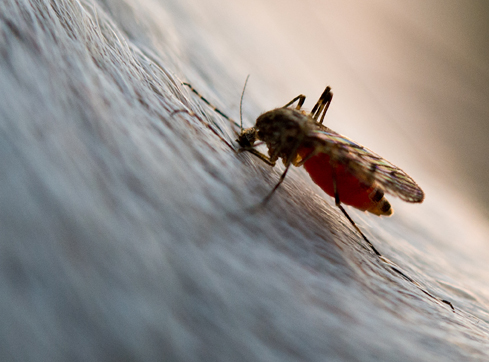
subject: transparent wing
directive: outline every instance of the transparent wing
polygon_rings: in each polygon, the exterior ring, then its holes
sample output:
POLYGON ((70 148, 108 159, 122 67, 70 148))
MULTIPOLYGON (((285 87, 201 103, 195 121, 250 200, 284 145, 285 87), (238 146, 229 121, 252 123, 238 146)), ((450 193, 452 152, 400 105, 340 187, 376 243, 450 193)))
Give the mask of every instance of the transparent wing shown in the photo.
POLYGON ((415 203, 422 202, 424 198, 424 193, 411 177, 402 170, 368 149, 324 126, 317 125, 319 129, 311 130, 307 137, 316 143, 316 147, 320 147, 320 151, 328 154, 338 162, 343 164, 359 179, 370 185, 374 180, 379 187, 385 191, 398 197, 405 201, 415 203))

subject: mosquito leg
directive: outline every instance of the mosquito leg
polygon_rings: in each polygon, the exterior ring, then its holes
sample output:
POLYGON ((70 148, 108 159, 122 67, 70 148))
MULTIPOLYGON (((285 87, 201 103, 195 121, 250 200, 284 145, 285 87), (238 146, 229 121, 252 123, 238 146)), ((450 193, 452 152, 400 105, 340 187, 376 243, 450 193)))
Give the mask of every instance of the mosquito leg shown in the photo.
POLYGON ((200 116, 191 111, 184 109, 180 109, 182 110, 177 110, 171 113, 171 117, 179 113, 187 113, 188 115, 196 117, 203 124, 208 128, 229 147, 235 152, 235 148, 225 139, 207 122, 203 120, 200 116))
POLYGON ((296 105, 296 110, 300 110, 306 98, 306 96, 301 94, 289 102, 284 106, 281 108, 286 108, 294 103, 298 100, 299 100, 297 107, 296 105))
POLYGON ((341 204, 336 204, 336 205, 342 212, 347 218, 350 222, 355 228, 377 256, 381 256, 380 252, 376 249, 373 245, 366 237, 360 229, 351 218, 341 204))
POLYGON ((275 166, 275 162, 270 160, 270 158, 264 154, 253 148, 241 148, 237 151, 238 153, 243 152, 249 152, 251 153, 269 165, 273 167, 275 166))
POLYGON ((447 305, 455 312, 453 305, 450 301, 439 298, 435 296, 429 292, 417 282, 402 271, 401 272, 400 268, 391 261, 382 255, 380 253, 366 237, 355 223, 351 218, 343 207, 342 207, 338 191, 337 189, 336 178, 333 167, 333 183, 335 198, 335 204, 342 212, 350 222, 361 235, 379 259, 389 266, 392 270, 408 281, 415 285, 418 289, 431 298, 439 302, 443 303, 447 305))
POLYGON ((425 294, 436 301, 441 302, 447 305, 455 312, 455 310, 451 302, 447 300, 442 299, 435 296, 429 292, 413 279, 403 272, 393 263, 382 255, 380 253, 366 237, 359 228, 354 222, 342 206, 340 200, 339 194, 337 188, 335 175, 333 170, 333 182, 335 197, 335 201, 336 205, 360 234, 380 260, 389 265, 392 270, 414 285, 425 294))
POLYGON ((271 198, 272 196, 284 180, 288 171, 290 167, 291 163, 288 163, 278 182, 277 183, 268 195, 264 198, 260 204, 261 205, 263 206, 266 205, 271 198))
POLYGON ((370 247, 376 255, 380 257, 381 255, 380 253, 367 238, 356 224, 351 218, 343 207, 342 207, 339 194, 337 189, 336 176, 333 170, 333 185, 335 197, 335 203, 336 205, 342 212, 352 225, 358 232, 370 247))
POLYGON ((333 97, 333 92, 332 94, 331 89, 328 85, 325 90, 322 94, 313 108, 311 112, 312 117, 317 121, 319 117, 320 115, 321 117, 319 123, 322 124, 326 113, 328 109, 333 97))
POLYGON ((391 265, 392 270, 393 270, 399 274, 407 280, 413 284, 418 287, 418 289, 431 298, 439 302, 440 302, 447 304, 455 313, 455 309, 450 301, 438 298, 429 292, 425 289, 418 283, 396 267, 391 265))
MULTIPOLYGON (((299 138, 294 148, 290 153, 290 155, 287 159, 286 166, 285 164, 285 169, 276 185, 274 187, 266 197, 257 205, 248 209, 252 212, 260 208, 265 206, 271 198, 275 192, 282 183, 283 182, 292 163, 292 159, 293 160, 297 157, 297 152, 302 142, 302 138, 299 138)), ((269 158, 267 160, 271 162, 269 158)))
POLYGON ((268 195, 259 203, 246 209, 248 213, 253 213, 260 210, 261 209, 267 204, 275 192, 284 180, 290 166, 290 162, 286 167, 279 180, 277 183, 268 195))
POLYGON ((193 86, 188 83, 181 83, 184 85, 190 88, 192 91, 194 93, 204 102, 216 112, 240 129, 241 129, 241 126, 231 118, 229 117, 220 110, 215 106, 212 104, 196 90, 193 86))
POLYGON ((400 269, 398 266, 384 256, 379 256, 379 259, 383 261, 386 264, 395 272, 401 276, 406 280, 410 282, 414 285, 426 295, 440 303, 440 302, 445 304, 449 306, 452 310, 455 313, 455 309, 450 301, 439 298, 435 296, 429 292, 421 285, 402 271, 400 269))
MULTIPOLYGON (((296 159, 298 151, 303 141, 303 137, 298 137, 294 146, 287 157, 283 159, 286 160, 285 169, 280 178, 278 182, 274 187, 271 192, 267 195, 261 203, 261 205, 265 205, 270 199, 274 193, 278 188, 284 180, 289 169, 294 160, 296 159)), ((274 153, 275 156, 272 156, 272 159, 275 159, 277 155, 280 155, 280 149, 276 149, 274 153)))

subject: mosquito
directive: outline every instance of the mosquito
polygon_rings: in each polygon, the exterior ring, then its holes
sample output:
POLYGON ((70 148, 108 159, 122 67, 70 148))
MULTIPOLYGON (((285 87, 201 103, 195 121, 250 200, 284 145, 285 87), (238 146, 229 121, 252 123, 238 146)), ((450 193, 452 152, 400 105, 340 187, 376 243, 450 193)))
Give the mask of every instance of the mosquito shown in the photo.
POLYGON ((310 113, 302 109, 306 96, 301 94, 290 101, 285 106, 268 111, 258 117, 254 126, 245 129, 210 103, 188 83, 183 83, 222 116, 240 128, 237 141, 242 151, 248 151, 273 167, 281 157, 285 168, 277 183, 259 205, 265 205, 283 182, 291 165, 298 167, 303 166, 316 184, 335 200, 336 205, 355 228, 370 245, 376 254, 380 255, 342 206, 342 203, 379 216, 390 216, 394 212, 384 193, 390 193, 408 202, 419 203, 424 200, 424 193, 412 178, 399 168, 363 146, 323 125, 323 120, 334 96, 328 85, 310 113), (263 154, 254 147, 260 142, 268 147, 268 155, 263 154))
MULTIPOLYGON (((410 203, 421 203, 424 199, 424 193, 414 180, 401 169, 365 147, 323 125, 324 118, 333 98, 331 88, 327 86, 310 112, 302 109, 306 96, 300 94, 282 107, 267 111, 258 117, 254 126, 243 129, 241 112, 244 89, 240 101, 240 125, 213 105, 188 83, 183 83, 213 109, 241 131, 236 132, 239 151, 248 151, 272 167, 281 158, 285 168, 278 181, 257 207, 262 207, 268 202, 284 180, 291 166, 303 166, 313 180, 320 188, 334 199, 336 205, 369 246, 375 254, 406 279, 419 287, 424 293, 437 300, 447 304, 453 309, 452 303, 433 296, 381 254, 368 239, 345 210, 342 204, 349 205, 363 211, 379 216, 392 216, 393 208, 384 195, 388 193, 410 203), (255 147, 264 143, 268 149, 268 155, 261 152, 255 147)), ((234 149, 231 145, 213 130, 229 146, 234 149)))

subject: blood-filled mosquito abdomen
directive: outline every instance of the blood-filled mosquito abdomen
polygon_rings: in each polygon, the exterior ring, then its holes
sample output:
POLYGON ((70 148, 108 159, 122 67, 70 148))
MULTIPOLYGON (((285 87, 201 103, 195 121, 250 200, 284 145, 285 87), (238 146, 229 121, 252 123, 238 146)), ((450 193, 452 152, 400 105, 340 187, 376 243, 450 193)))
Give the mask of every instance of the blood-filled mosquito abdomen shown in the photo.
MULTIPOLYGON (((351 173, 345 165, 338 164, 333 167, 330 162, 330 156, 325 153, 320 153, 308 159, 304 164, 304 167, 314 182, 325 192, 332 197, 335 197, 333 178, 333 169, 335 174, 337 191, 342 204, 346 204, 354 207, 360 210, 370 212, 376 215, 391 216, 393 211, 389 203, 384 196, 383 191, 374 184, 369 185, 360 180, 351 173)), ((301 158, 305 158, 313 149, 304 148, 298 151, 301 158)))

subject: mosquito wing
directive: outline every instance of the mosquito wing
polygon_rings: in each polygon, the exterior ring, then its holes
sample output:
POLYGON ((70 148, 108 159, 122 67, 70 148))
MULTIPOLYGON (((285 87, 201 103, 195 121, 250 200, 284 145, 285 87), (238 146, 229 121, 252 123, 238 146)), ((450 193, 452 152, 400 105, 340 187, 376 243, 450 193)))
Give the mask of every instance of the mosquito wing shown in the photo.
POLYGON ((316 141, 318 147, 321 147, 320 152, 329 153, 330 157, 345 165, 357 178, 370 185, 374 180, 379 187, 385 191, 398 197, 405 201, 415 203, 422 202, 424 198, 424 193, 411 177, 402 170, 368 149, 322 125, 317 125, 321 128, 312 130, 308 135, 312 140, 316 141))

